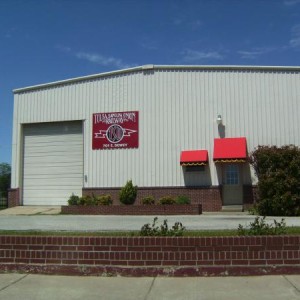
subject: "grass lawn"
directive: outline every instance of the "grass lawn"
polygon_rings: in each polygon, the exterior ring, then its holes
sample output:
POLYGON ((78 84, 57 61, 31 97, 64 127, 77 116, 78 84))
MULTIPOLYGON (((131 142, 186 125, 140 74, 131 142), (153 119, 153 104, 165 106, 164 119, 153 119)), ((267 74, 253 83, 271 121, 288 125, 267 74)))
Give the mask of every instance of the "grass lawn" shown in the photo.
MULTIPOLYGON (((0 235, 22 235, 55 236, 119 236, 123 237, 134 236, 132 237, 140 236, 138 231, 91 231, 93 232, 87 231, 35 231, 31 230, 27 231, 0 230, 0 235)), ((238 236, 238 230, 196 230, 194 231, 184 231, 183 236, 200 237, 229 236, 238 236)), ((287 231, 286 235, 300 235, 300 227, 287 227, 287 231)))

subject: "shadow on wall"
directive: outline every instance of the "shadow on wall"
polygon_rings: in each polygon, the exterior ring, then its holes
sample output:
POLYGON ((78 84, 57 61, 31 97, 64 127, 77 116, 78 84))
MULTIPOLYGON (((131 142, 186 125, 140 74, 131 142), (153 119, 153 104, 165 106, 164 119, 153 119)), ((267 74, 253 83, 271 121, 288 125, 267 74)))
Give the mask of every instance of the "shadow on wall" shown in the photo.
POLYGON ((226 129, 224 125, 222 124, 218 124, 218 129, 219 137, 221 138, 225 138, 226 134, 226 129))
POLYGON ((222 164, 218 163, 216 164, 215 164, 217 176, 219 186, 220 185, 224 184, 223 183, 223 177, 222 164))
POLYGON ((191 168, 188 172, 188 170, 186 167, 182 167, 183 176, 184 178, 184 182, 185 186, 189 187, 194 186, 192 187, 201 186, 211 186, 212 184, 211 178, 211 174, 209 166, 207 165, 208 166, 203 166, 203 171, 191 171, 191 168))
POLYGON ((244 163, 243 166, 242 170, 243 178, 243 183, 247 185, 251 185, 252 183, 251 168, 249 163, 244 163))

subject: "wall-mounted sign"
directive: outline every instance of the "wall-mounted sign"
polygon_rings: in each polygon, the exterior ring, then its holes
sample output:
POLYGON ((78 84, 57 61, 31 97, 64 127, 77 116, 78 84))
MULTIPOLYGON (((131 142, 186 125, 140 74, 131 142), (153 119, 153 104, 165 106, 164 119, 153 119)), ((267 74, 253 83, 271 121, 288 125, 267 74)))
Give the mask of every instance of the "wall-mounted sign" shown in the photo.
POLYGON ((93 114, 93 132, 92 149, 109 149, 132 148, 138 148, 138 111, 130 111, 126 112, 97 113, 93 114))

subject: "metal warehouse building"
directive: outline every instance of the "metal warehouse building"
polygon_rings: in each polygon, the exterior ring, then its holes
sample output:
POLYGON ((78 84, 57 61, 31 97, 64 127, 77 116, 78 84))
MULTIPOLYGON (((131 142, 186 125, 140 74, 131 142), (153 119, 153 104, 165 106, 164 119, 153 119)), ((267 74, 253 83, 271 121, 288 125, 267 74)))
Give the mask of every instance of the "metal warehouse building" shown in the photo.
POLYGON ((12 167, 12 188, 9 194, 9 205, 64 205, 72 193, 79 195, 92 193, 99 194, 110 193, 116 203, 118 190, 130 179, 139 187, 138 198, 151 194, 157 198, 168 195, 187 195, 194 203, 202 203, 204 211, 216 211, 227 205, 245 205, 253 201, 256 179, 247 159, 250 152, 260 145, 273 145, 300 144, 299 108, 300 94, 300 67, 209 66, 166 66, 147 65, 139 67, 77 78, 18 89, 14 90, 14 113, 12 167))

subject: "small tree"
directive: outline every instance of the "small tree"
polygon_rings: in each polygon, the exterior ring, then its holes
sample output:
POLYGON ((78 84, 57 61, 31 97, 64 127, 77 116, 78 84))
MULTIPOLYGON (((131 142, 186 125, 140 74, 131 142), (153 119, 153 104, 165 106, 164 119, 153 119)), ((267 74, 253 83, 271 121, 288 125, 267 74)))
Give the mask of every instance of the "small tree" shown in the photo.
POLYGON ((120 202, 127 205, 130 205, 134 203, 136 199, 137 195, 137 186, 133 186, 132 180, 128 180, 126 184, 121 190, 119 196, 120 202))
POLYGON ((8 197, 8 189, 10 188, 11 180, 11 168, 9 164, 7 163, 0 163, 0 196, 8 197))
POLYGON ((258 201, 255 207, 260 215, 284 216, 300 216, 300 149, 292 145, 289 146, 284 146, 279 148, 275 146, 259 146, 255 151, 251 153, 250 162, 253 167, 258 178, 258 201))

